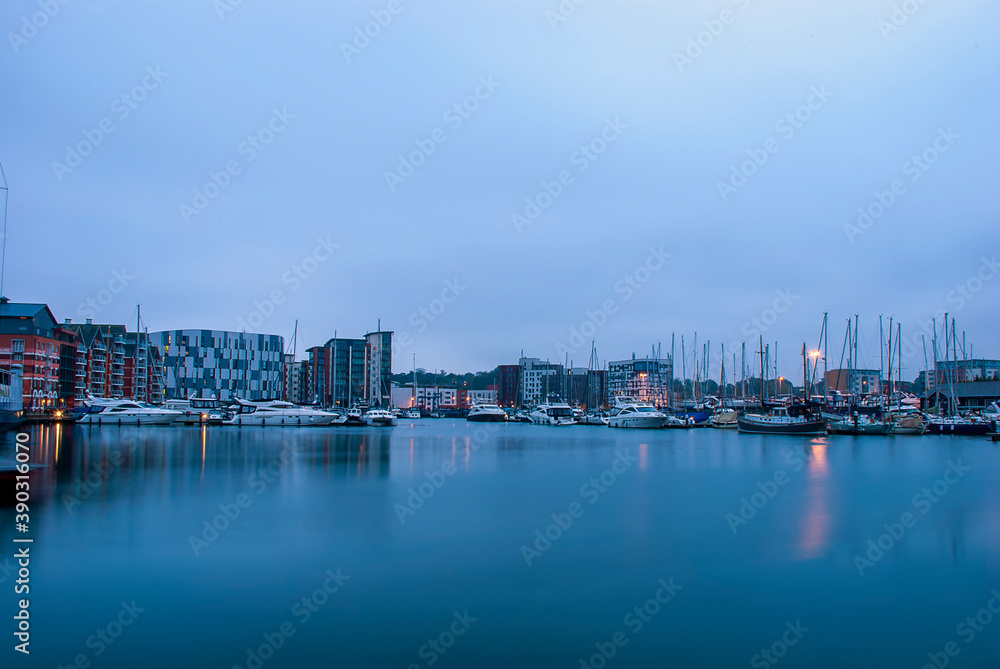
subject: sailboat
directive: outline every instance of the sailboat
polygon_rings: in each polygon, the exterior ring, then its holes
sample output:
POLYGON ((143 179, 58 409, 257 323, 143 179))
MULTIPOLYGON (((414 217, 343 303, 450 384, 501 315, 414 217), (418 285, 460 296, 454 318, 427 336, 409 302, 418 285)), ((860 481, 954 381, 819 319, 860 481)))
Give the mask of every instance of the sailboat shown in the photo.
POLYGON ((409 419, 421 419, 421 414, 417 402, 418 391, 415 363, 415 353, 413 356, 413 369, 412 373, 413 377, 411 406, 408 410, 404 412, 404 418, 409 419))
MULTIPOLYGON (((769 413, 763 414, 747 413, 737 418, 738 429, 742 433, 803 435, 823 435, 827 433, 826 422, 821 413, 822 404, 805 400, 799 403, 793 402, 788 405, 768 404, 765 399, 763 373, 765 368, 763 343, 761 337, 761 405, 769 413)), ((803 345, 803 357, 805 357, 805 345, 803 345)))
MULTIPOLYGON (((954 387, 955 379, 958 368, 954 318, 951 319, 950 342, 949 338, 948 314, 945 313, 945 371, 948 381, 948 414, 942 417, 932 418, 927 423, 927 434, 968 435, 986 435, 992 431, 992 423, 976 417, 966 417, 956 413, 957 398, 954 387), (949 343, 951 348, 953 365, 949 367, 949 343)), ((935 333, 934 349, 935 361, 935 378, 937 374, 937 333, 936 321, 934 325, 935 333)))
POLYGON ((609 417, 608 412, 599 408, 600 401, 598 394, 597 381, 598 359, 594 342, 592 340, 592 349, 588 367, 587 408, 589 409, 577 420, 578 424, 607 426, 609 423, 609 417))

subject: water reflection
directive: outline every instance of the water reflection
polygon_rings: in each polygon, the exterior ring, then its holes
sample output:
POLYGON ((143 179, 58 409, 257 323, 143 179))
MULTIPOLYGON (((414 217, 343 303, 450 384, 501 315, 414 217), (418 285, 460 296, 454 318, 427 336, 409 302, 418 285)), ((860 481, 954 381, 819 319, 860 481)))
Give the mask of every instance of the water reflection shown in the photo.
POLYGON ((829 496, 831 488, 828 483, 829 467, 827 460, 828 437, 819 437, 811 440, 809 449, 810 453, 808 460, 808 479, 806 497, 802 507, 803 511, 800 536, 798 544, 798 555, 800 559, 811 559, 819 555, 828 546, 831 520, 829 506, 829 496))

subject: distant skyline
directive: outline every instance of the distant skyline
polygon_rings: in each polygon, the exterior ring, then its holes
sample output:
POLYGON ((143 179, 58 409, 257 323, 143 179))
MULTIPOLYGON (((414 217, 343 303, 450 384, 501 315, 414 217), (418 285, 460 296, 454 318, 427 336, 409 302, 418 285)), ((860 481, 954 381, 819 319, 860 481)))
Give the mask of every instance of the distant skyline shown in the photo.
POLYGON ((298 355, 334 336, 359 337, 381 326, 396 333, 393 371, 417 367, 455 372, 486 371, 524 355, 586 367, 594 339, 602 361, 644 355, 659 343, 669 353, 671 332, 691 346, 711 339, 717 377, 719 345, 733 346, 779 342, 779 365, 788 377, 801 372, 800 345, 817 346, 824 311, 829 313, 829 367, 838 366, 847 318, 860 314, 860 365, 879 367, 878 315, 902 324, 905 380, 915 378, 924 365, 920 336, 931 318, 949 311, 977 357, 999 358, 1000 127, 998 5, 982 0, 951 4, 858 0, 832 4, 757 1, 432 3, 390 0, 334 5, 318 2, 54 2, 14 0, 1 7, 3 89, 0 155, 8 186, 4 294, 14 302, 47 302, 57 319, 134 324, 138 303, 150 331, 194 328, 256 331, 290 338, 298 318, 298 355))

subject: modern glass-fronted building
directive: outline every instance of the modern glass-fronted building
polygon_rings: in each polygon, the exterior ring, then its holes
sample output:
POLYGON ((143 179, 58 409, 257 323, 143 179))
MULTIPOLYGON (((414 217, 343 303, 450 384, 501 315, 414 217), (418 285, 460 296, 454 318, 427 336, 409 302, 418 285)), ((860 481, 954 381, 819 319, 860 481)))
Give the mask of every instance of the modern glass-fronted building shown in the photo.
POLYGON ((186 398, 193 394, 209 395, 214 394, 224 400, 239 398, 255 400, 281 397, 283 393, 284 373, 283 338, 277 335, 224 331, 191 329, 155 332, 149 334, 151 344, 156 347, 163 361, 165 399, 186 398))

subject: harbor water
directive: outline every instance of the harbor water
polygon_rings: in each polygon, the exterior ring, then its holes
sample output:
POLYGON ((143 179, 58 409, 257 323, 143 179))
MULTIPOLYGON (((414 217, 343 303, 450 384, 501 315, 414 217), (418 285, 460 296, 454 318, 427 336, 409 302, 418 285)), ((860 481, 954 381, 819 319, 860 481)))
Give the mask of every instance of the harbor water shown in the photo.
MULTIPOLYGON (((31 658, 6 648, 4 666, 88 667, 400 667, 814 667, 988 667, 1000 658, 1000 449, 988 439, 952 437, 788 437, 738 434, 728 430, 617 430, 593 426, 547 427, 423 419, 388 428, 83 427, 68 424, 30 427, 31 473, 31 658)), ((0 579, 8 612, 14 605, 14 508, 4 506, 0 579)), ((14 434, 7 433, 0 458, 14 459, 14 434)))

